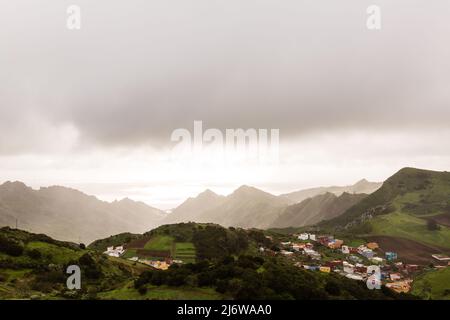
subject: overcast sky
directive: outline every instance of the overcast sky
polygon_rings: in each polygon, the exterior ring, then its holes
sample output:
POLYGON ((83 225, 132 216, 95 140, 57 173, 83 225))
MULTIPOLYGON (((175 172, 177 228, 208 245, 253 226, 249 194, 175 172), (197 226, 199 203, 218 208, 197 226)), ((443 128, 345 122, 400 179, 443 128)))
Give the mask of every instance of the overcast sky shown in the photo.
POLYGON ((162 208, 169 208, 206 188, 226 194, 242 184, 254 185, 275 194, 312 186, 353 183, 360 179, 383 180, 402 167, 411 166, 440 170, 450 170, 450 2, 446 0, 344 1, 302 0, 147 0, 143 1, 91 0, 52 1, 48 0, 0 0, 0 181, 20 180, 35 187, 57 184, 75 187, 108 200, 128 196, 162 208), (170 134, 177 128, 193 129, 193 120, 202 120, 204 128, 280 129, 280 160, 278 165, 257 165, 247 162, 227 164, 214 162, 214 157, 204 157, 195 161, 174 157, 170 134), (366 29, 367 7, 372 4, 380 5, 382 29, 377 31, 366 29), (81 30, 66 29, 67 7, 73 3, 81 7, 81 30))

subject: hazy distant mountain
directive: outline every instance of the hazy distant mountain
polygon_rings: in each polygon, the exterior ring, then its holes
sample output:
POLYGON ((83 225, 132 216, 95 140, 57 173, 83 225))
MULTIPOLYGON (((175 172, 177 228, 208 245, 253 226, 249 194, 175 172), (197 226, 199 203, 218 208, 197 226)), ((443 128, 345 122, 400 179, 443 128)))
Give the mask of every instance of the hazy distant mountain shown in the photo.
POLYGON ((226 197, 216 195, 210 191, 205 192, 194 199, 189 199, 179 207, 175 209, 169 218, 177 221, 177 215, 181 216, 179 221, 210 222, 216 223, 225 226, 231 226, 265 228, 269 226, 280 213, 289 203, 289 199, 282 197, 278 197, 250 186, 242 186, 226 197))
POLYGON ((225 199, 225 196, 219 195, 208 189, 193 198, 189 198, 176 208, 164 219, 163 223, 173 223, 182 222, 197 221, 200 216, 206 211, 216 207, 223 203, 225 199))
POLYGON ((367 196, 366 194, 356 194, 344 193, 339 196, 329 192, 308 198, 299 203, 291 205, 285 208, 277 219, 273 222, 272 227, 277 228, 294 227, 298 227, 315 224, 323 220, 328 220, 336 217, 344 213, 349 208, 359 202, 367 196))
POLYGON ((157 226, 164 216, 164 212, 149 206, 141 202, 137 202, 127 199, 110 203, 102 201, 76 190, 57 186, 34 190, 20 182, 7 182, 0 186, 0 226, 15 226, 17 220, 19 228, 37 233, 43 233, 60 240, 89 243, 94 240, 123 232, 130 232, 141 233, 157 226))
POLYGON ((338 196, 344 193, 344 192, 354 194, 370 194, 380 188, 383 182, 372 182, 362 179, 353 185, 345 186, 336 186, 322 187, 310 188, 281 195, 281 196, 286 197, 295 203, 298 203, 308 198, 327 193, 332 193, 338 196))

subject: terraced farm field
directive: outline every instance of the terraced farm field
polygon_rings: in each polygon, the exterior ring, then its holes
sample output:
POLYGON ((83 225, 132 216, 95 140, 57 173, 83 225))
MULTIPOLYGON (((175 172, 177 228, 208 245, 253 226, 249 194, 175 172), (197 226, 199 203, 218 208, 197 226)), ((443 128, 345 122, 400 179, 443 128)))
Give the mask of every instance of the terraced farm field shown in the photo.
POLYGON ((144 238, 130 243, 124 257, 128 258, 136 256, 155 260, 169 258, 180 260, 186 263, 195 262, 196 253, 195 246, 190 242, 176 242, 173 237, 165 235, 157 235, 150 238, 144 238))
POLYGON ((144 245, 144 249, 150 250, 165 251, 172 251, 173 247, 174 240, 173 237, 163 235, 159 235, 154 237, 153 237, 144 245))
POLYGON ((195 246, 190 242, 177 242, 175 246, 175 259, 184 261, 186 263, 191 263, 195 262, 196 253, 195 246))

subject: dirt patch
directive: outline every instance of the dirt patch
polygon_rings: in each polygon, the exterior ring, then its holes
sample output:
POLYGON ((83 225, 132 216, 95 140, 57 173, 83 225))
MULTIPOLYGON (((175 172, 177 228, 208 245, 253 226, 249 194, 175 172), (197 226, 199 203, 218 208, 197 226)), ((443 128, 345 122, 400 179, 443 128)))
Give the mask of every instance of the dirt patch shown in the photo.
POLYGON ((396 252, 398 256, 398 260, 407 263, 413 264, 426 265, 430 263, 438 264, 438 261, 431 257, 432 254, 441 253, 448 253, 449 250, 434 246, 422 244, 415 241, 402 238, 393 237, 385 236, 371 236, 366 238, 369 241, 377 242, 380 246, 379 250, 383 255, 387 251, 391 251, 396 252))
POLYGON ((170 258, 171 256, 171 255, 170 251, 149 250, 145 249, 137 249, 137 255, 143 257, 155 257, 170 258))
POLYGON ((430 219, 434 220, 436 223, 444 226, 450 227, 450 214, 441 214, 436 216, 435 216, 431 218, 430 219))
POLYGON ((143 237, 132 241, 126 245, 126 248, 129 249, 142 249, 144 248, 146 244, 150 239, 149 237, 143 237))

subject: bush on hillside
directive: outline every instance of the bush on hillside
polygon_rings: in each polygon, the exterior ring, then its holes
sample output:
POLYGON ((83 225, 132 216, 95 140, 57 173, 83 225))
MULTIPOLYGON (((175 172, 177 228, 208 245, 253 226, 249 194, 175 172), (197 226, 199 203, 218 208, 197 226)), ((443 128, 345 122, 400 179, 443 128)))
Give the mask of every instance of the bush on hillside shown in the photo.
POLYGON ((28 250, 26 253, 29 257, 35 260, 37 260, 41 258, 42 256, 41 252, 39 250, 35 249, 30 249, 32 250, 28 250))
POLYGON ((23 244, 13 239, 10 239, 2 235, 0 235, 0 252, 6 253, 7 254, 11 256, 21 256, 24 250, 24 248, 23 244))
POLYGON ((432 219, 428 219, 430 220, 427 220, 427 229, 431 231, 435 231, 440 229, 440 227, 436 222, 436 221, 432 219))

